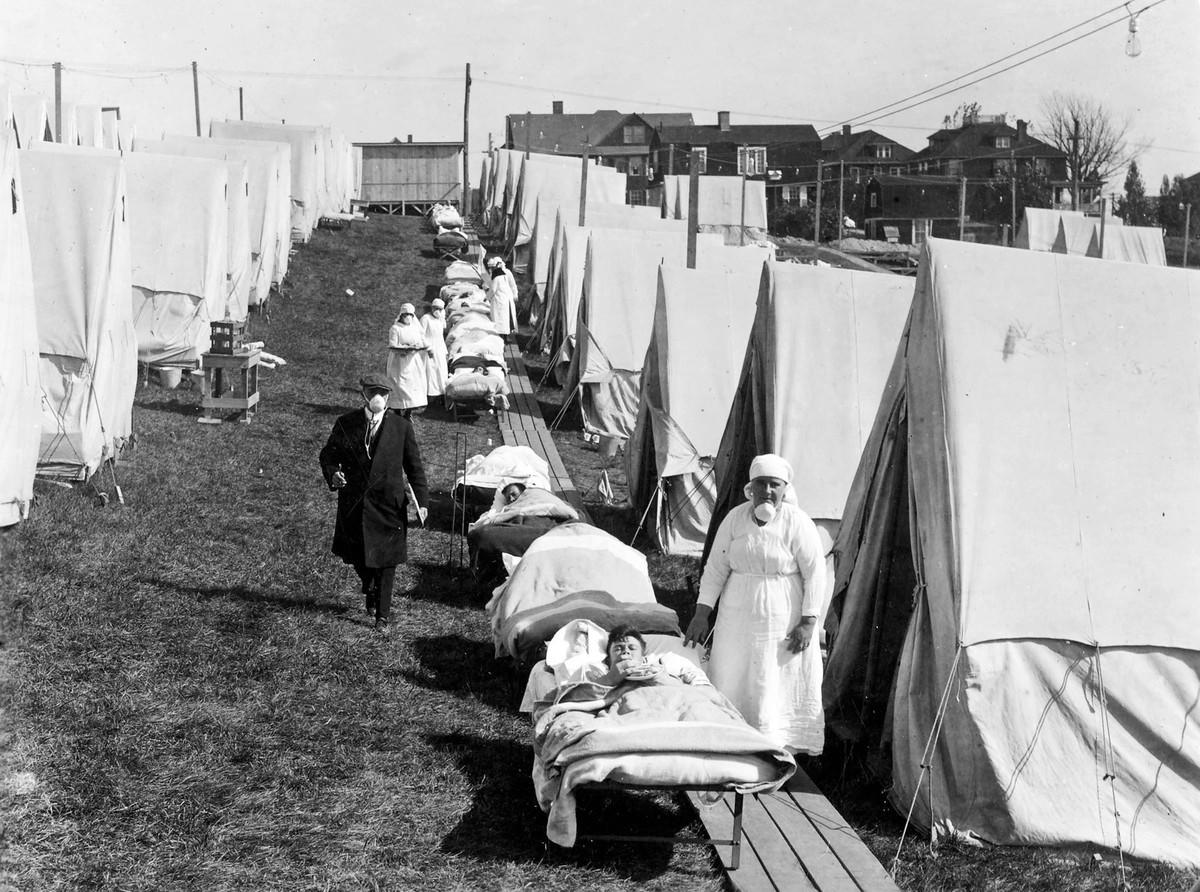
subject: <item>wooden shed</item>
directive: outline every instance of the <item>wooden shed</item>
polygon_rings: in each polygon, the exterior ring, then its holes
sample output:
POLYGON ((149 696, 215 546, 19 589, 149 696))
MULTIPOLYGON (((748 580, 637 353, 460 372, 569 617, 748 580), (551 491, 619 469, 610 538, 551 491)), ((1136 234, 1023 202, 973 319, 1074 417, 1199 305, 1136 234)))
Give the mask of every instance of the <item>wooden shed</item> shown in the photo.
POLYGON ((372 142, 355 143, 355 152, 361 154, 359 191, 354 205, 389 214, 426 213, 437 202, 461 205, 463 150, 463 142, 413 142, 410 135, 408 141, 372 142))

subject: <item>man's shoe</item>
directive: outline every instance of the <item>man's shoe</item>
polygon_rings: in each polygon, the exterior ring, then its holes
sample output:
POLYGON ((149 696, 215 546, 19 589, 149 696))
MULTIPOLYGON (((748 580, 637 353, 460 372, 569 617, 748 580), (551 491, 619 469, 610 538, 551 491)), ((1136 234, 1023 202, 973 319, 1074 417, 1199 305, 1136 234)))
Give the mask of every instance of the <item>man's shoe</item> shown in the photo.
POLYGON ((376 619, 374 628, 377 633, 385 637, 391 635, 390 623, 386 620, 376 619))
POLYGON ((377 610, 377 599, 376 594, 373 592, 368 594, 365 603, 365 609, 366 613, 373 616, 377 610))

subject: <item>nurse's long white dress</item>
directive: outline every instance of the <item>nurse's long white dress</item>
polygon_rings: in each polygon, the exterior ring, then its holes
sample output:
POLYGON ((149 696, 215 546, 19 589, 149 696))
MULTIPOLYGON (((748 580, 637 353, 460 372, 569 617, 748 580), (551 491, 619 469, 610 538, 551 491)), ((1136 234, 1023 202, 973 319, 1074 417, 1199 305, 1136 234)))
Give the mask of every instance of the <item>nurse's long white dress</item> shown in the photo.
POLYGON ((422 317, 421 322, 425 337, 432 354, 427 361, 427 378, 426 392, 428 397, 443 396, 448 378, 448 358, 445 337, 445 317, 437 317, 430 313, 422 317))
POLYGON ((753 518, 751 503, 747 502, 733 508, 719 527, 701 582, 699 604, 719 605, 707 671, 712 682, 741 712, 744 718, 777 745, 815 755, 823 750, 824 718, 821 699, 822 667, 817 628, 806 650, 793 654, 787 647, 788 634, 804 616, 819 616, 825 589, 825 561, 819 535, 813 521, 795 505, 784 503, 773 520, 760 527, 753 518))
POLYGON ((406 324, 395 322, 389 331, 389 347, 387 359, 386 372, 393 385, 388 404, 389 408, 404 410, 427 407, 427 360, 425 335, 420 325, 414 319, 406 324))

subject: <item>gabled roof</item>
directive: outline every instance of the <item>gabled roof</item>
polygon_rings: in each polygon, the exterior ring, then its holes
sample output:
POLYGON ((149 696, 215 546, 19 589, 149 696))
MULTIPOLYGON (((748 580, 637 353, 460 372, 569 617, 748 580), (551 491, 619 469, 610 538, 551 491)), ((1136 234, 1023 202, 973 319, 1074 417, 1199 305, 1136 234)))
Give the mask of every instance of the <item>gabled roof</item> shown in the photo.
POLYGON ((660 130, 670 127, 688 127, 694 124, 692 113, 636 113, 651 127, 660 130))
POLYGON ((725 131, 715 124, 678 127, 664 127, 661 134, 662 143, 684 143, 696 146, 725 143, 755 145, 802 144, 818 150, 820 139, 815 128, 808 124, 770 125, 751 124, 743 125, 732 125, 725 131))
POLYGON ((585 146, 598 144, 628 115, 615 110, 600 110, 589 114, 513 114, 508 116, 509 143, 512 148, 524 148, 526 144, 526 125, 529 129, 529 147, 531 151, 555 154, 581 155, 585 146))
POLYGON ((869 145, 888 144, 902 151, 893 154, 893 158, 879 160, 906 160, 915 152, 897 141, 872 130, 864 130, 847 136, 839 131, 823 138, 821 142, 822 152, 835 158, 845 160, 867 158, 866 150, 869 145))
POLYGON ((922 160, 935 158, 954 159, 997 157, 1008 157, 1011 152, 1018 157, 1066 157, 1066 153, 1028 134, 1020 139, 1018 129, 1003 123, 977 123, 954 129, 941 129, 930 135, 927 147, 916 153, 911 160, 922 160), (999 149, 994 146, 994 139, 999 136, 1010 136, 1011 148, 999 149))

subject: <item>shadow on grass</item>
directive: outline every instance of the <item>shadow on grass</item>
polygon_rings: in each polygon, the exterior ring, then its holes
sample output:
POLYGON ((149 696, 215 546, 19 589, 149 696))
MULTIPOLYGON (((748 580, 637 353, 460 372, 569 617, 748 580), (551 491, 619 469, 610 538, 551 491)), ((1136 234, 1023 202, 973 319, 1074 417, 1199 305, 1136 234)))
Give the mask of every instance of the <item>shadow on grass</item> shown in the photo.
POLYGON ((295 610, 340 615, 348 612, 347 605, 331 601, 277 594, 244 586, 222 587, 187 585, 152 576, 140 576, 135 578, 136 582, 145 583, 181 596, 206 600, 216 599, 238 601, 289 610, 295 610))
MULTIPOLYGON (((568 869, 572 864, 605 870, 634 882, 647 882, 669 871, 673 850, 670 844, 637 844, 582 840, 573 849, 563 849, 545 840, 546 817, 535 806, 529 776, 531 752, 528 746, 511 741, 464 734, 431 735, 428 740, 432 747, 454 757, 475 791, 472 805, 442 842, 439 851, 480 860, 510 862, 550 860, 568 869)), ((579 832, 630 835, 672 836, 686 827, 692 819, 689 809, 668 795, 650 795, 621 791, 585 791, 579 794, 579 832)))
POLYGON ((489 641, 476 641, 457 634, 447 634, 414 639, 411 645, 420 666, 420 672, 404 673, 413 682, 429 689, 470 695, 481 702, 506 711, 513 705, 511 679, 505 677, 502 666, 495 658, 493 644, 489 641))
POLYGON ((139 399, 137 403, 138 407, 146 410, 176 414, 186 416, 191 416, 199 414, 201 408, 198 402, 184 402, 174 399, 145 400, 139 399))

